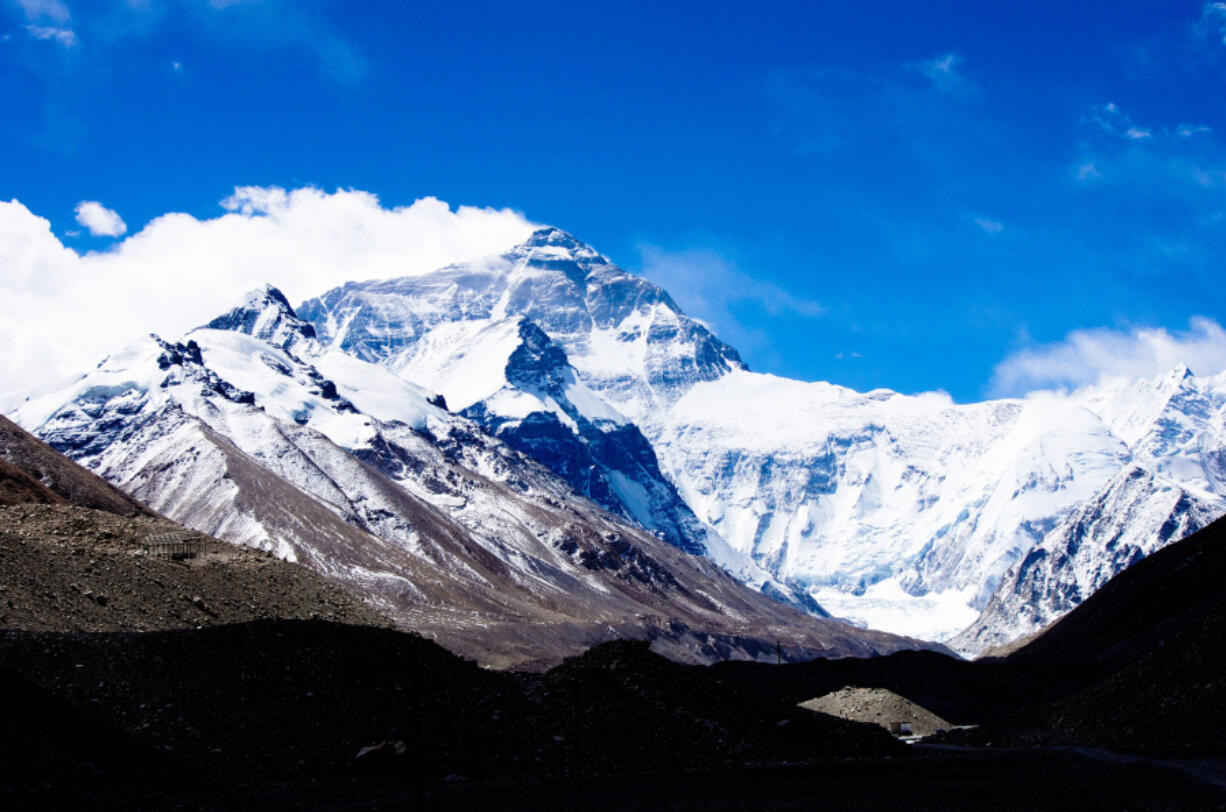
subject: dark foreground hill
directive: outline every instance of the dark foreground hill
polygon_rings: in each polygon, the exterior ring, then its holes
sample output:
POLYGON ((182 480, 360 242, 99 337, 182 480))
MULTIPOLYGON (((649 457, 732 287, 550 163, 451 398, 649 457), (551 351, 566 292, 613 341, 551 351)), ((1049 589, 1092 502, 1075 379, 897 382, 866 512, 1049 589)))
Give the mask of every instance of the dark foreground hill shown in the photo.
POLYGON ((730 809, 823 808, 1156 809, 1226 808, 1226 779, 1220 757, 1220 621, 1214 579, 1221 525, 1216 525, 1112 591, 1124 603, 1117 610, 1098 602, 1064 621, 1065 639, 1097 641, 1072 650, 1036 648, 999 661, 963 662, 931 651, 780 666, 730 663, 706 668, 671 663, 638 643, 608 643, 541 675, 489 671, 417 636, 389 629, 316 621, 276 620, 143 632, 0 631, 0 720, 0 807, 302 808, 730 809), (878 728, 809 713, 794 704, 847 684, 882 685, 957 722, 983 725, 943 744, 905 748, 878 728), (1192 600, 1192 581, 1161 601, 1168 580, 1193 576, 1205 594, 1192 600), (1138 616, 1127 607, 1133 596, 1149 608, 1138 616), (1107 617, 1125 619, 1131 631, 1106 622, 1107 617))
POLYGON ((1004 658, 965 662, 934 652, 900 652, 887 657, 813 661, 769 669, 746 663, 721 663, 710 669, 717 678, 799 702, 848 685, 889 688, 958 725, 980 725, 978 730, 953 734, 947 740, 974 745, 1063 746, 1099 747, 1114 751, 1180 756, 1226 757, 1226 584, 1226 520, 1220 520, 1201 531, 1162 550, 1121 573, 1089 599, 1025 647, 1004 658))
POLYGON ((58 762, 41 726, 7 731, 7 790, 12 796, 55 789, 59 770, 73 769, 138 778, 130 758, 117 765, 107 748, 89 744, 106 739, 108 730, 129 750, 146 752, 153 763, 214 784, 337 781, 439 782, 449 776, 546 780, 584 775, 733 766, 829 756, 886 757, 903 748, 882 730, 815 715, 711 680, 702 670, 680 666, 650 652, 645 643, 608 643, 542 676, 489 671, 415 635, 390 630, 313 621, 266 621, 198 630, 143 633, 68 634, 0 631, 0 671, 23 699, 27 719, 31 703, 44 705, 46 716, 68 728, 75 713, 83 734, 64 736, 58 762))
POLYGON ((1220 520, 1201 531, 1142 560, 1119 575, 1037 639, 1005 660, 1006 666, 1024 669, 1058 666, 1072 672, 1107 673, 1102 679, 1087 682, 1056 701, 1018 710, 979 731, 972 740, 993 739, 1014 744, 1066 744, 1172 755, 1199 754, 1226 756, 1226 520, 1220 520))
POLYGON ((922 752, 900 745, 878 727, 837 720, 713 679, 710 670, 668 662, 639 643, 607 643, 542 675, 488 671, 409 633, 312 621, 264 621, 209 629, 138 633, 0 633, 0 668, 6 729, 0 748, 0 806, 246 808, 775 809, 880 808, 901 802, 914 809, 981 808, 1207 808, 1226 803, 1226 791, 1183 772, 1148 763, 1123 765, 1075 753, 1044 751, 922 752))

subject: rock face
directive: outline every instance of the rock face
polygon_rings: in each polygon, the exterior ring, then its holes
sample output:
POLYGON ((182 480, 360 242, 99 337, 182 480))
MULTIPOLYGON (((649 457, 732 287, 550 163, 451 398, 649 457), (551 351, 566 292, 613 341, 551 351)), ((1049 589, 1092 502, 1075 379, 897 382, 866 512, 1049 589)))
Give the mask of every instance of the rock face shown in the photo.
POLYGON ((1073 394, 957 405, 942 394, 907 396, 885 390, 863 393, 824 383, 805 383, 749 372, 735 351, 681 311, 663 289, 623 271, 569 234, 547 228, 500 256, 408 278, 346 285, 305 303, 299 310, 325 345, 357 356, 430 388, 609 507, 687 549, 700 548, 741 580, 793 603, 879 628, 943 640, 974 624, 957 642, 970 653, 1039 628, 1069 608, 1127 563, 1226 511, 1225 377, 1198 379, 1182 368, 1156 380, 1109 384, 1073 394), (558 345, 508 376, 506 363, 521 345, 544 347, 519 335, 526 321, 558 345), (592 453, 599 442, 580 415, 594 426, 620 425, 626 443, 611 457, 592 453), (563 353, 575 379, 569 400, 540 396, 556 384, 563 353), (638 447, 635 431, 647 440, 655 459, 638 447), (626 450, 638 463, 625 471, 626 450), (473 358, 498 359, 484 369, 473 358))
MULTIPOLYGON (((21 399, 14 413, 50 443, 162 513, 197 530, 303 564, 346 585, 395 620, 487 665, 531 666, 555 661, 609 638, 651 639, 657 650, 684 661, 703 662, 729 657, 772 657, 781 640, 789 657, 870 653, 915 645, 912 641, 807 617, 743 586, 705 559, 691 555, 603 509, 557 476, 464 416, 448 411, 436 396, 380 367, 320 344, 277 291, 255 291, 223 317, 175 342, 151 336, 112 356, 88 374, 61 389, 21 399)), ((599 403, 564 364, 564 355, 539 331, 518 320, 501 367, 541 382, 539 391, 510 393, 534 398, 559 420, 581 415, 595 432, 614 438, 592 452, 593 459, 618 460, 617 439, 629 431, 613 412, 595 415, 586 399, 599 403)), ((490 425, 528 442, 501 420, 509 414, 495 396, 490 425)))

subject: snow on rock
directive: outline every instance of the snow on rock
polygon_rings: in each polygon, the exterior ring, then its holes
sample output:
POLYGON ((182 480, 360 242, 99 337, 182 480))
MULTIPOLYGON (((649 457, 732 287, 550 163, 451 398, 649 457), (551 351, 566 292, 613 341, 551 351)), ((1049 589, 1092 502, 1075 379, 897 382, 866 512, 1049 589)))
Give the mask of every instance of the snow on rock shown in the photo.
POLYGON ((1226 500, 1195 495, 1138 464, 1130 464, 1110 481, 1099 493, 1072 512, 1008 571, 995 595, 974 622, 950 642, 955 647, 969 653, 980 653, 997 646, 1002 646, 1048 625, 1068 613, 1119 572, 1171 542, 1178 541, 1212 522, 1226 511, 1226 500))
MULTIPOLYGON (((772 658, 776 640, 790 641, 790 656, 885 652, 916 643, 830 621, 815 621, 743 586, 701 557, 689 555, 601 509, 559 478, 462 416, 448 411, 437 396, 386 370, 322 345, 305 331, 281 295, 247 297, 230 315, 173 343, 152 335, 115 354, 84 376, 14 398, 15 418, 57 448, 173 519, 216 536, 269 551, 343 581, 397 620, 491 666, 554 662, 610 637, 648 638, 697 663, 732 657, 772 658)), ((544 335, 524 326, 527 335, 507 359, 531 345, 521 363, 547 365, 542 394, 571 392, 580 384, 544 335)), ((611 419, 607 427, 618 432, 628 427, 611 419)))
MULTIPOLYGON (((1142 462, 1159 477, 1126 495, 1140 513, 1165 511, 1151 498, 1169 482, 1185 490, 1210 512, 1220 509, 1226 473, 1221 397, 1226 381, 1199 380, 1182 366, 1156 381, 1119 381, 1088 391, 958 405, 942 394, 906 396, 886 390, 859 393, 826 383, 804 383, 749 372, 735 351, 679 309, 665 290, 618 268, 591 248, 557 229, 544 229, 502 255, 412 278, 348 284, 305 303, 298 311, 316 327, 322 344, 365 358, 429 387, 452 390, 475 412, 500 415, 496 432, 513 423, 525 439, 518 445, 577 482, 561 458, 580 459, 582 424, 560 400, 541 399, 541 387, 479 364, 461 353, 501 361, 514 344, 512 318, 526 319, 560 347, 583 389, 565 399, 592 422, 603 403, 645 436, 664 478, 706 532, 699 542, 708 555, 746 582, 866 625, 948 639, 970 624, 1010 583, 1014 567, 1042 544, 1059 544, 1061 529, 1074 512, 1097 499, 1131 463, 1142 462)), ((641 515, 643 480, 603 467, 602 476, 624 515, 641 515)), ((1108 543, 1110 520, 1101 515, 1093 547, 1108 543)), ((1058 569, 1072 564, 1056 556, 1046 565, 1058 569)))
MULTIPOLYGON (((512 446, 533 456, 595 502, 692 552, 719 545, 661 473, 653 449, 640 430, 570 362, 571 353, 589 354, 587 337, 596 324, 611 326, 652 313, 662 314, 664 327, 645 322, 641 328, 699 331, 730 360, 716 362, 722 371, 739 364, 734 352, 678 312, 665 292, 616 268, 598 253, 558 229, 542 229, 522 245, 500 256, 403 279, 349 284, 302 304, 297 313, 314 324, 322 345, 378 364, 409 381, 441 393, 450 409, 470 417, 512 446)), ((660 378, 678 378, 693 374, 694 353, 672 353, 660 378)))

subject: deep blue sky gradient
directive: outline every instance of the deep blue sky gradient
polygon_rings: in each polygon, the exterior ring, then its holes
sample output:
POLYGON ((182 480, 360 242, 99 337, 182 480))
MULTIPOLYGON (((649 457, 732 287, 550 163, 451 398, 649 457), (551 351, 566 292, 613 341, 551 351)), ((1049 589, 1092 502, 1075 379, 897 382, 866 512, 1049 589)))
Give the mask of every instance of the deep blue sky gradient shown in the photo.
POLYGON ((944 389, 963 401, 987 394, 994 365, 1013 351, 1084 328, 1150 325, 1182 329, 1193 314, 1220 318, 1226 215, 1225 10, 1205 2, 979 3, 775 3, 187 2, 64 2, 69 18, 36 20, 15 0, 0 2, 0 198, 18 198, 78 250, 105 247, 102 239, 68 236, 78 200, 98 200, 122 214, 132 231, 167 210, 212 217, 236 184, 364 188, 394 206, 431 194, 451 203, 513 208, 574 233, 623 265, 666 281, 682 305, 707 318, 761 370, 867 388, 944 389), (32 36, 34 23, 73 30, 75 47, 32 36))

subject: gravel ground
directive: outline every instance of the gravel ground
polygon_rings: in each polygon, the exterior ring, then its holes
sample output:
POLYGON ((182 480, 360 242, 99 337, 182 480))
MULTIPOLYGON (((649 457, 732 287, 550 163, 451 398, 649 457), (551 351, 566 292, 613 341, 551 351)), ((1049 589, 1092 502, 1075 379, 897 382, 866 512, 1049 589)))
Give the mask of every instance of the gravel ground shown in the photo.
POLYGON ((307 569, 260 552, 204 537, 199 557, 179 562, 146 557, 140 543, 151 534, 183 529, 169 521, 151 516, 125 517, 98 510, 67 505, 28 505, 0 506, 0 628, 45 631, 139 631, 195 628, 267 618, 322 619, 352 624, 387 625, 387 621, 349 593, 307 569))
POLYGON ((909 724, 912 735, 925 736, 953 727, 948 722, 917 704, 891 691, 880 688, 865 688, 849 686, 832 693, 799 704, 809 710, 848 720, 876 724, 894 732, 893 726, 901 723, 909 724))

